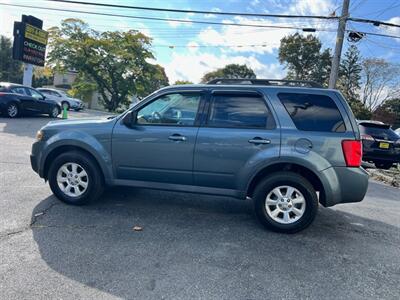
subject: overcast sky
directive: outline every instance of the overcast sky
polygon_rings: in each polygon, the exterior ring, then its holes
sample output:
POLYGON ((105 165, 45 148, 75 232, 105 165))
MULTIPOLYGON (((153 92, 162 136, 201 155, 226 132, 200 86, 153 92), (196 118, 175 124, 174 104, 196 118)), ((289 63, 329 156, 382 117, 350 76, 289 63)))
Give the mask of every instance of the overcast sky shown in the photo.
MULTIPOLYGON (((285 69, 278 63, 277 54, 280 38, 297 31, 295 30, 243 27, 141 20, 118 17, 111 17, 28 8, 10 7, 0 5, 0 34, 12 37, 13 22, 20 20, 22 14, 30 14, 44 20, 44 28, 59 25, 62 19, 71 17, 80 18, 99 31, 137 29, 153 38, 153 49, 157 62, 165 68, 171 83, 178 79, 198 82, 204 73, 230 63, 246 64, 253 69, 259 78, 281 78, 285 76, 285 69)), ((260 13, 328 15, 336 11, 336 15, 340 14, 342 0, 254 0, 250 1, 238 0, 170 0, 166 1, 132 0, 85 0, 89 2, 93 2, 182 9, 243 12, 256 12, 260 13)), ((324 20, 312 21, 294 19, 258 18, 193 14, 155 12, 84 6, 57 3, 40 0, 31 1, 25 0, 0 0, 0 3, 37 6, 47 8, 68 9, 121 14, 136 16, 144 16, 232 23, 283 25, 320 28, 328 31, 315 33, 323 42, 323 47, 333 48, 336 35, 337 22, 324 20)), ((400 0, 351 0, 350 11, 352 17, 358 17, 383 20, 400 24, 400 0)), ((400 63, 400 39, 368 36, 357 44, 363 57, 376 57, 400 63)), ((348 29, 388 34, 400 36, 400 28, 395 29, 376 27, 372 25, 349 22, 348 29)), ((345 40, 345 49, 350 43, 345 40)))

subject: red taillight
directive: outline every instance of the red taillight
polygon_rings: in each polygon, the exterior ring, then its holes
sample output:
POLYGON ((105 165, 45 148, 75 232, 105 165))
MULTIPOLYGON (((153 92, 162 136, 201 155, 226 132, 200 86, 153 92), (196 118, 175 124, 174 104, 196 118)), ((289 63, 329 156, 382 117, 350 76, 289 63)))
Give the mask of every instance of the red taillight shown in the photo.
POLYGON ((362 140, 375 141, 375 140, 372 136, 365 134, 360 136, 362 137, 361 138, 362 140))
POLYGON ((342 148, 347 167, 358 167, 361 165, 362 155, 362 146, 361 141, 355 140, 343 140, 342 143, 342 148))
POLYGON ((0 91, 0 96, 4 96, 6 94, 1 92, 0 91))

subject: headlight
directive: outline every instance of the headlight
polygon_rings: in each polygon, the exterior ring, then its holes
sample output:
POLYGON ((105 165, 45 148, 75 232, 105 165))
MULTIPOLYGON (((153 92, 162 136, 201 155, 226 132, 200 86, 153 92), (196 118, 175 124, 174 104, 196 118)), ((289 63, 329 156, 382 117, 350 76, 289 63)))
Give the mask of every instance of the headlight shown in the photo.
POLYGON ((42 131, 40 130, 38 131, 37 131, 36 135, 36 139, 37 141, 41 141, 43 139, 44 135, 42 131))

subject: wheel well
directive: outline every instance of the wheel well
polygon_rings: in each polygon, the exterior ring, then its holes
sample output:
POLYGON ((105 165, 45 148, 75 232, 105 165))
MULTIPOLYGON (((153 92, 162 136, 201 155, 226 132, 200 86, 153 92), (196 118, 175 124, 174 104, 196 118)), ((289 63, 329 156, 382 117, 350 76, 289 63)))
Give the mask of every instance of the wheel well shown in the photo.
POLYGON ((318 177, 314 172, 303 166, 291 163, 279 163, 267 167, 259 172, 252 180, 248 188, 247 192, 247 196, 252 197, 255 189, 259 182, 264 178, 269 175, 275 172, 284 171, 288 171, 296 173, 301 175, 309 181, 312 185, 316 191, 319 191, 319 200, 323 205, 325 201, 325 192, 322 183, 318 177))
POLYGON ((46 180, 48 179, 48 173, 50 166, 51 162, 58 156, 63 153, 67 152, 71 152, 82 153, 87 156, 90 157, 97 166, 100 171, 103 178, 104 180, 104 175, 102 170, 96 158, 89 152, 81 147, 75 146, 65 145, 67 146, 61 146, 54 149, 50 152, 46 158, 44 165, 43 175, 46 180))

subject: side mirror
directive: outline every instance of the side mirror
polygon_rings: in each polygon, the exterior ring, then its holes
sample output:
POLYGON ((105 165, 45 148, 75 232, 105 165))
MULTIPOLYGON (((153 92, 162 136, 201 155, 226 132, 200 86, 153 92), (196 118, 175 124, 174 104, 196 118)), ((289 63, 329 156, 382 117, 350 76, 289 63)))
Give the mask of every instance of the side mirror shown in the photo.
POLYGON ((137 111, 132 111, 128 113, 123 117, 122 123, 126 126, 130 128, 134 126, 136 124, 137 116, 137 111))

